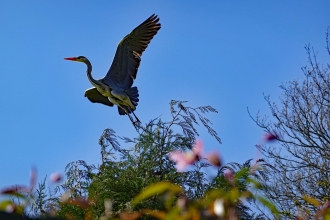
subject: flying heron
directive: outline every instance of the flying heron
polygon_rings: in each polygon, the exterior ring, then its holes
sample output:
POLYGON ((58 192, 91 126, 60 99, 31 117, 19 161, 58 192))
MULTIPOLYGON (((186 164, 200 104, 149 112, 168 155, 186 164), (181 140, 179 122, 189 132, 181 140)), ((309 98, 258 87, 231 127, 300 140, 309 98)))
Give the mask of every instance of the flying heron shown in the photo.
POLYGON ((83 56, 64 58, 66 60, 81 62, 85 63, 87 66, 87 76, 89 80, 94 87, 85 91, 85 95, 92 103, 100 103, 111 107, 114 105, 118 105, 118 111, 120 115, 128 115, 134 126, 141 122, 134 113, 139 100, 139 96, 137 87, 132 87, 133 82, 136 77, 139 65, 140 65, 142 53, 147 47, 151 40, 157 33, 161 26, 157 15, 153 14, 119 42, 113 61, 105 77, 101 79, 94 79, 92 76, 92 67, 91 63, 87 58, 83 56), (130 114, 133 114, 135 118, 135 123, 132 118, 130 114))

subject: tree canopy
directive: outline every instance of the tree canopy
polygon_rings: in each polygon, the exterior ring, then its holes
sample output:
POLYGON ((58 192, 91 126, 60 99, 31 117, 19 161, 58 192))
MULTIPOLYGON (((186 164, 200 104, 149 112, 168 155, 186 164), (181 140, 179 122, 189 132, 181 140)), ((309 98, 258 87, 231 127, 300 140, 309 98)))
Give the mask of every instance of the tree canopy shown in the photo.
MULTIPOLYGON (((300 215, 310 218, 320 211, 320 207, 329 201, 330 189, 330 156, 330 82, 329 63, 324 64, 318 63, 318 53, 309 45, 304 46, 308 57, 308 65, 302 68, 304 79, 303 81, 293 80, 281 85, 282 93, 279 104, 272 102, 269 96, 264 97, 271 111, 272 117, 267 116, 263 117, 258 114, 253 118, 259 127, 272 134, 276 137, 277 143, 281 147, 264 145, 260 147, 268 162, 273 167, 269 169, 270 178, 264 184, 264 194, 279 208, 283 215, 290 219, 300 215)), ((330 56, 329 43, 329 30, 326 34, 326 51, 330 56)))

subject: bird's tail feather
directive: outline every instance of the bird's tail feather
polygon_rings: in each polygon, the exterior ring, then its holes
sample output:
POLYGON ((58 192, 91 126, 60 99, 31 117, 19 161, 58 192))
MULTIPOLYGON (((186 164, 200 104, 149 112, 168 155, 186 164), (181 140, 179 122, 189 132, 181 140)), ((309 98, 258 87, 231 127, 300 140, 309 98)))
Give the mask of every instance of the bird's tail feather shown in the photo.
POLYGON ((126 106, 119 107, 118 105, 118 111, 120 115, 126 115, 127 113, 125 112, 132 113, 133 113, 134 110, 135 112, 135 109, 132 109, 126 106), (123 107, 126 111, 126 112, 122 109, 123 107))
MULTIPOLYGON (((137 87, 132 87, 130 88, 125 90, 125 93, 129 96, 131 103, 135 106, 137 106, 139 101, 139 96, 137 87)), ((118 111, 120 115, 124 115, 128 114, 125 112, 132 113, 135 109, 135 108, 133 109, 127 106, 120 106, 122 107, 118 107, 118 111)))
POLYGON ((138 99, 139 96, 137 87, 132 87, 130 88, 125 90, 125 92, 129 97, 131 101, 134 106, 137 106, 139 101, 139 97, 138 99))
POLYGON ((126 113, 122 108, 118 106, 118 111, 120 115, 126 115, 126 113))

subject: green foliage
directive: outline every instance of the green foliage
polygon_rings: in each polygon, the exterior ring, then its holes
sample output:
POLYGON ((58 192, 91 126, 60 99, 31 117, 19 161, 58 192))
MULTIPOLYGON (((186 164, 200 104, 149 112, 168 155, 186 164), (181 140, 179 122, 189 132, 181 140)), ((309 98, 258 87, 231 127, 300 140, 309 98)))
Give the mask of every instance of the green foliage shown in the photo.
MULTIPOLYGON (((216 177, 212 181, 209 189, 214 191, 216 196, 220 193, 225 199, 227 194, 228 198, 231 202, 236 201, 237 198, 241 196, 249 203, 256 203, 256 198, 250 190, 252 186, 256 190, 261 189, 261 185, 258 180, 259 176, 262 172, 262 167, 264 167, 264 162, 262 159, 255 162, 255 164, 251 167, 251 160, 246 161, 243 165, 233 162, 228 164, 220 168, 216 177)), ((236 212, 239 213, 241 219, 251 219, 251 209, 246 205, 240 202, 238 202, 236 206, 236 212)), ((259 202, 263 202, 262 198, 257 197, 259 202)), ((260 216, 255 218, 263 219, 260 216)), ((276 211, 275 210, 270 211, 276 211)))
POLYGON ((57 214, 57 215, 59 218, 68 219, 84 219, 88 210, 87 210, 83 208, 73 204, 63 203, 64 204, 60 204, 57 214))
MULTIPOLYGON (((179 150, 183 151, 190 150, 198 131, 192 126, 197 121, 195 116, 191 119, 193 113, 189 112, 194 108, 185 107, 182 102, 176 102, 172 101, 172 112, 173 119, 169 122, 164 122, 159 119, 151 120, 145 127, 141 127, 139 137, 133 139, 125 138, 121 138, 127 143, 135 145, 131 150, 123 150, 118 143, 117 138, 113 130, 109 129, 105 130, 99 142, 101 146, 102 162, 100 166, 98 175, 94 176, 89 188, 89 197, 95 201, 93 212, 96 216, 101 216, 104 211, 103 203, 107 199, 111 199, 113 213, 117 214, 125 210, 132 211, 131 201, 133 197, 137 195, 145 188, 151 184, 161 181, 167 181, 184 187, 191 198, 196 196, 200 197, 206 189, 205 180, 206 182, 205 174, 200 170, 209 165, 197 162, 192 169, 184 173, 176 172, 175 163, 168 159, 168 153, 175 150, 179 150), (175 133, 171 127, 178 126, 184 131, 183 134, 175 133), (118 153, 121 160, 116 160, 114 156, 114 152, 118 153), (175 102, 177 105, 177 109, 173 107, 175 102)), ((136 206, 134 210, 145 209, 150 209, 165 210, 163 198, 164 195, 158 195, 143 201, 136 206)), ((201 108, 204 112, 211 107, 205 109, 201 108)), ((199 108, 193 110, 198 112, 199 108)), ((207 120, 204 116, 203 120, 207 120)), ((200 112, 199 117, 202 117, 200 112)))
POLYGON ((251 186, 260 189, 258 178, 263 173, 257 167, 262 166, 262 160, 258 161, 251 167, 249 159, 245 164, 231 163, 219 168, 216 177, 208 176, 205 169, 211 165, 209 161, 201 155, 195 156, 187 172, 178 172, 175 164, 168 156, 170 152, 176 151, 187 152, 191 151, 198 133, 195 127, 199 122, 221 143, 220 139, 215 131, 210 127, 211 123, 203 114, 210 112, 216 112, 216 110, 209 106, 194 108, 183 106, 187 102, 172 101, 170 105, 172 118, 168 123, 158 119, 153 120, 138 130, 139 136, 133 139, 125 137, 118 137, 113 129, 105 129, 99 140, 101 151, 101 165, 89 165, 83 160, 71 162, 65 167, 66 181, 56 187, 53 193, 46 193, 45 180, 39 184, 38 189, 30 193, 33 215, 38 216, 48 213, 55 213, 59 217, 69 219, 168 219, 198 219, 198 217, 205 219, 211 219, 219 216, 223 218, 262 219, 260 214, 252 213, 251 208, 242 201, 254 202, 258 200, 272 211, 277 211, 268 201, 260 197, 254 197, 250 190, 251 186), (131 148, 122 148, 118 140, 124 141, 131 148))
POLYGON ((177 185, 173 184, 169 182, 158 182, 149 186, 148 186, 133 199, 132 204, 132 205, 136 205, 141 202, 141 201, 160 194, 166 194, 167 199, 168 198, 170 198, 174 195, 181 193, 183 190, 177 185))
MULTIPOLYGON (((302 68, 307 79, 300 85, 296 80, 282 86, 284 94, 281 100, 284 108, 280 109, 265 96, 276 122, 269 122, 267 117, 261 119, 258 114, 254 121, 270 135, 267 141, 276 140, 292 155, 289 159, 274 147, 266 147, 263 142, 262 153, 270 158, 266 163, 262 158, 251 165, 251 159, 242 164, 230 163, 218 168, 217 176, 209 177, 204 169, 211 165, 221 164, 217 157, 214 163, 196 153, 192 155, 193 161, 183 165, 191 165, 186 172, 177 172, 176 165, 168 156, 172 151, 182 152, 191 151, 196 138, 199 134, 196 127, 201 123, 220 144, 222 140, 211 126, 211 121, 204 114, 218 112, 209 105, 195 108, 185 106, 185 101, 171 101, 170 106, 171 120, 167 122, 155 119, 137 129, 139 136, 133 139, 125 137, 118 137, 113 129, 105 129, 99 140, 101 151, 101 165, 89 165, 83 160, 71 162, 65 168, 66 181, 57 186, 53 192, 46 189, 46 178, 35 188, 36 174, 32 172, 30 187, 16 186, 0 191, 0 195, 10 196, 0 202, 0 211, 6 211, 21 216, 40 217, 55 216, 67 219, 101 219, 122 219, 126 220, 143 219, 166 219, 170 220, 199 219, 219 219, 223 220, 244 219, 266 219, 269 215, 276 219, 330 219, 329 182, 329 130, 330 126, 329 107, 330 87, 329 64, 325 68, 317 62, 314 50, 306 45, 310 68, 302 68), (261 204, 267 212, 256 213, 252 212, 250 205, 261 204), (119 138, 130 148, 122 148, 119 143, 119 138)), ((326 35, 326 49, 330 56, 329 29, 326 35)))
MULTIPOLYGON (((203 196, 203 198, 191 200, 184 196, 182 196, 182 190, 176 185, 166 182, 159 182, 151 185, 146 188, 137 196, 133 200, 133 204, 139 203, 143 199, 147 199, 151 197, 156 196, 165 192, 167 196, 164 200, 164 204, 171 204, 173 205, 167 205, 164 211, 140 210, 139 214, 157 217, 157 219, 217 219, 216 216, 221 217, 221 219, 264 219, 262 215, 253 213, 252 215, 248 213, 249 208, 241 203, 244 200, 255 199, 269 209, 275 216, 280 217, 276 207, 268 200, 260 196, 254 196, 252 192, 248 190, 248 181, 251 180, 251 169, 246 168, 246 163, 244 167, 240 169, 230 178, 222 175, 214 182, 226 187, 210 187, 203 196), (177 197, 176 204, 173 204, 173 195, 177 197)), ((255 186, 260 186, 259 182, 254 179, 255 186)))

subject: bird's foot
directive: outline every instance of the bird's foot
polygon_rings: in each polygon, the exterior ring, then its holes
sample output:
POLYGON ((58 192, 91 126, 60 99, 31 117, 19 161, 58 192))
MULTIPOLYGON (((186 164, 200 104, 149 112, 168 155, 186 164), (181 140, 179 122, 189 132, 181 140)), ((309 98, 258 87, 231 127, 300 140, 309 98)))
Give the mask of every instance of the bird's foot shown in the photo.
POLYGON ((138 121, 133 121, 132 123, 136 130, 137 130, 141 127, 141 123, 138 119, 138 121))

